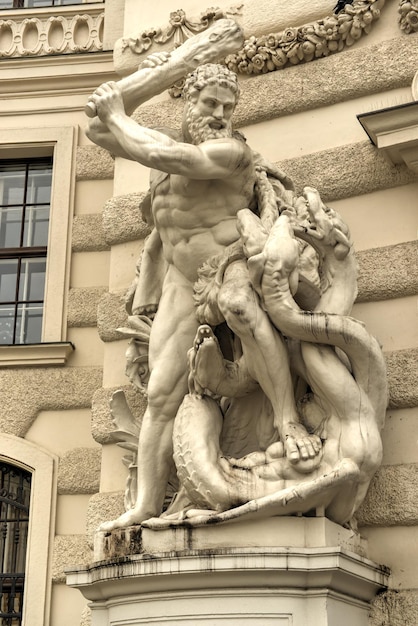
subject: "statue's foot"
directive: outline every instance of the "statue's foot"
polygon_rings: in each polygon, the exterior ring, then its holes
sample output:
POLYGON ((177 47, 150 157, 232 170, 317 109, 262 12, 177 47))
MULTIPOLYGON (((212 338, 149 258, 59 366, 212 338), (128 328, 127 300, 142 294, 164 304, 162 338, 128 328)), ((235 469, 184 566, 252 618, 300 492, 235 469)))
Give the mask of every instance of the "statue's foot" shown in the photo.
POLYGON ((282 438, 284 442, 285 455, 295 470, 305 473, 309 473, 318 467, 322 459, 323 451, 321 439, 316 435, 309 434, 301 423, 294 422, 288 422, 282 428, 282 438))
POLYGON ((219 383, 224 379, 226 375, 224 359, 218 342, 211 328, 207 325, 201 325, 198 330, 194 340, 193 348, 189 354, 191 375, 198 391, 209 390, 216 395, 219 383))
POLYGON ((114 520, 108 521, 101 524, 98 529, 100 531, 110 532, 110 531, 121 528, 126 528, 130 526, 139 525, 144 521, 152 516, 150 512, 145 513, 140 509, 133 508, 124 513, 119 517, 114 520))

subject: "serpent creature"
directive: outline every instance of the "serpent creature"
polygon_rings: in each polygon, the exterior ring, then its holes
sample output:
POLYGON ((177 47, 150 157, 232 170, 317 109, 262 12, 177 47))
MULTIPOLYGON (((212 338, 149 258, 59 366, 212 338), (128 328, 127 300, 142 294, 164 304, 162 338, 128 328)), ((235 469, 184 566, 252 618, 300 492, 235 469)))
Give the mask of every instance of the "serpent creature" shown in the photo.
POLYGON ((174 430, 174 457, 180 482, 190 504, 181 511, 148 520, 144 525, 156 529, 186 522, 195 526, 231 520, 240 516, 283 515, 308 512, 320 508, 329 519, 341 524, 348 523, 364 498, 371 480, 381 461, 382 450, 380 437, 387 401, 386 375, 384 359, 378 341, 368 333, 363 324, 348 315, 356 296, 355 261, 347 227, 336 212, 324 206, 314 188, 304 188, 307 214, 304 222, 289 208, 283 210, 268 234, 259 217, 246 208, 238 214, 240 232, 252 284, 273 325, 286 337, 293 371, 306 390, 299 398, 299 412, 308 431, 317 434, 322 442, 322 451, 316 456, 293 463, 285 456, 283 444, 277 438, 264 449, 255 450, 239 458, 228 456, 222 449, 222 433, 225 417, 223 398, 242 406, 257 385, 251 378, 242 357, 233 363, 225 359, 212 329, 205 324, 200 327, 190 354, 190 390, 178 412, 174 430), (321 296, 311 311, 300 309, 293 296, 300 253, 299 239, 303 239, 317 251, 320 260, 321 296))

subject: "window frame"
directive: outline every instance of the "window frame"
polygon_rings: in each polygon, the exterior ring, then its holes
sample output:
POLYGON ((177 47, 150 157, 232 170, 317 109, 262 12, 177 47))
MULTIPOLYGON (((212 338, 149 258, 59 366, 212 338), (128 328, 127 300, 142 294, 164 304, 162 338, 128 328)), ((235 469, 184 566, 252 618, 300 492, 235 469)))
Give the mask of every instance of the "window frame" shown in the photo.
POLYGON ((0 129, 0 160, 7 162, 12 159, 51 156, 53 161, 52 172, 50 215, 44 301, 44 312, 42 328, 42 339, 40 344, 18 344, 11 346, 0 346, 0 366, 54 364, 65 363, 73 348, 66 340, 67 329, 66 320, 66 304, 69 281, 71 242, 70 238, 74 197, 74 186, 75 150, 78 128, 71 126, 67 127, 0 129))
POLYGON ((45 451, 38 446, 16 436, 0 433, 0 458, 4 461, 30 472, 32 477, 26 563, 26 575, 23 599, 23 626, 45 626, 49 625, 51 591, 52 583, 51 579, 56 502, 57 495, 57 473, 58 461, 57 457, 45 451))

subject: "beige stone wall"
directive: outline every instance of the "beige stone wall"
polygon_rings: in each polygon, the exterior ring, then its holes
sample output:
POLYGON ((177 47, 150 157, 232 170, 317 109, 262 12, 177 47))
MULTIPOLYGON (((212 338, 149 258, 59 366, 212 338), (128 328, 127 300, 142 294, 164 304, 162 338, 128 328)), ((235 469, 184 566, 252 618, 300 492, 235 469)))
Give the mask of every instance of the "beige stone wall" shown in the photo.
MULTIPOLYGON (((369 541, 369 557, 392 568, 391 589, 376 600, 369 626, 414 626, 418 618, 418 499, 417 495, 418 347, 417 301, 418 293, 418 175, 403 165, 393 166, 371 145, 355 115, 410 101, 410 86, 417 69, 418 34, 404 35, 397 26, 397 0, 388 1, 371 34, 342 53, 266 75, 242 78, 242 96, 236 115, 236 126, 242 129, 252 147, 280 165, 294 180, 299 191, 306 184, 317 187, 326 201, 341 213, 349 225, 359 254, 359 293, 354 312, 380 340, 387 358, 390 400, 384 433, 384 460, 358 516, 360 531, 369 541)), ((122 386, 126 389, 129 403, 140 419, 146 402, 129 388, 124 372, 125 341, 115 329, 125 321, 123 295, 134 275, 135 265, 148 230, 138 213, 138 205, 147 188, 146 168, 117 159, 90 143, 82 132, 85 124, 83 109, 87 95, 98 83, 113 77, 111 54, 101 53, 80 62, 60 66, 58 61, 20 65, 9 60, 2 80, 9 97, 0 107, 0 128, 59 126, 71 125, 79 131, 76 152, 66 310, 67 337, 76 347, 66 366, 0 369, 3 402, 0 411, 0 431, 28 440, 58 457, 54 537, 51 559, 52 585, 50 626, 75 626, 89 623, 82 594, 64 585, 64 569, 69 565, 90 561, 92 533, 99 523, 122 512, 125 475, 121 450, 111 443, 110 394, 122 386), (31 77, 35 73, 31 90, 13 83, 11 76, 31 77), (66 86, 53 80, 68 73, 66 86)), ((135 112, 135 118, 147 124, 179 127, 182 104, 165 95, 135 112)), ((106 28, 106 50, 121 33, 121 22, 106 28)), ((126 1, 125 34, 138 7, 137 0, 126 1)), ((186 8, 194 16, 208 7, 200 0, 188 0, 186 8)), ((159 19, 173 10, 168 0, 158 5, 159 19)), ((110 2, 109 15, 116 15, 125 3, 110 2)))

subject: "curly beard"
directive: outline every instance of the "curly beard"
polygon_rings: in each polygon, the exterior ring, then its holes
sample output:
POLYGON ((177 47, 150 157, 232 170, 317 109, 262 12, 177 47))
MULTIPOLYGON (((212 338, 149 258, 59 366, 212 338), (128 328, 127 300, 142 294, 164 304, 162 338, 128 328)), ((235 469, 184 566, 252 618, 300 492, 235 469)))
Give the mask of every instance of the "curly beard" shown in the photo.
POLYGON ((227 122, 225 127, 218 130, 211 128, 209 124, 215 121, 211 116, 203 117, 194 112, 194 108, 193 105, 189 105, 185 113, 185 119, 188 131, 191 137, 192 142, 195 146, 209 140, 224 138, 232 138, 232 126, 230 122, 227 122))

